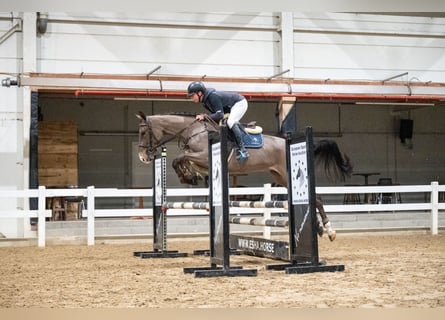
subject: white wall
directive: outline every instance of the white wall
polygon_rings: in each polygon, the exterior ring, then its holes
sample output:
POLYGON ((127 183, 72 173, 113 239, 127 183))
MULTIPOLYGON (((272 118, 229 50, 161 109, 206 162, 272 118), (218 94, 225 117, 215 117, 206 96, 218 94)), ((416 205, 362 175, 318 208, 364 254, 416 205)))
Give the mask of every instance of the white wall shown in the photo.
POLYGON ((294 67, 295 78, 383 80, 402 73, 408 72, 407 76, 397 79, 405 81, 422 81, 443 82, 445 71, 445 39, 443 31, 445 27, 445 18, 395 16, 389 16, 368 14, 322 13, 294 13, 294 50, 295 54, 294 67))
MULTIPOLYGON (((0 188, 5 189, 20 189, 24 188, 24 175, 26 171, 25 166, 24 148, 23 111, 23 88, 8 88, 0 87, 0 166, 1 170, 0 179, 0 188)), ((0 45, 0 72, 3 78, 10 75, 15 75, 22 71, 23 54, 22 53, 22 34, 19 32, 12 32, 9 37, 5 37, 0 45)), ((25 232, 25 223, 24 219, 4 219, 1 223, 0 232, 7 236, 24 236, 25 232)), ((14 26, 18 23, 18 19, 11 19, 11 14, 0 13, 0 34, 5 35, 8 31, 13 30, 14 26)), ((26 208, 27 204, 21 200, 18 201, 5 199, 0 206, 1 209, 7 209, 26 208)), ((14 16, 19 17, 18 13, 14 13, 14 16)))
POLYGON ((42 72, 105 73, 144 74, 161 65, 160 73, 182 75, 216 75, 249 77, 256 76, 270 76, 276 72, 276 65, 278 38, 276 31, 277 25, 277 16, 271 13, 258 14, 182 13, 156 13, 130 17, 120 14, 96 14, 86 13, 82 14, 50 13, 50 20, 47 33, 40 37, 39 67, 42 72))
MULTIPOLYGON (((279 13, 211 13, 203 14, 181 13, 156 13, 140 16, 125 16, 121 14, 87 13, 81 14, 49 13, 48 31, 39 38, 39 67, 41 72, 106 73, 145 74, 161 64, 160 74, 225 76, 236 77, 268 77, 281 71, 281 56, 289 53, 280 52, 280 33, 278 29, 282 27, 279 13)), ((382 80, 401 73, 408 72, 407 80, 441 82, 445 71, 444 39, 445 18, 438 18, 336 13, 293 13, 293 25, 289 26, 294 32, 294 77, 299 78, 382 80)))
MULTIPOLYGON (((16 173, 11 175, 5 174, 1 174, 0 181, 0 186, 9 186, 14 187, 18 184, 21 185, 17 179, 18 171, 18 163, 22 162, 21 155, 21 143, 23 134, 21 128, 21 116, 20 112, 21 108, 18 104, 19 94, 20 89, 0 87, 0 162, 2 171, 7 172, 16 173)), ((21 33, 15 32, 8 38, 6 38, 0 46, 0 70, 3 80, 4 76, 9 74, 14 75, 20 72, 20 60, 21 56, 20 45, 21 33)), ((5 14, 0 14, 0 34, 4 35, 18 22, 9 20, 9 16, 5 14)))

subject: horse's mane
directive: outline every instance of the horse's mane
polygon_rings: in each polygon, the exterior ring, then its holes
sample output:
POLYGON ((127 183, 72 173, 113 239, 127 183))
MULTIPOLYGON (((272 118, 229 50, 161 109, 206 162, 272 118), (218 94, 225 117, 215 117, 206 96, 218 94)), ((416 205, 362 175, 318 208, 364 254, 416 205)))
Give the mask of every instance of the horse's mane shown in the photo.
POLYGON ((168 112, 170 113, 161 114, 157 114, 158 116, 167 115, 181 116, 188 117, 195 117, 196 115, 196 113, 186 112, 168 112))

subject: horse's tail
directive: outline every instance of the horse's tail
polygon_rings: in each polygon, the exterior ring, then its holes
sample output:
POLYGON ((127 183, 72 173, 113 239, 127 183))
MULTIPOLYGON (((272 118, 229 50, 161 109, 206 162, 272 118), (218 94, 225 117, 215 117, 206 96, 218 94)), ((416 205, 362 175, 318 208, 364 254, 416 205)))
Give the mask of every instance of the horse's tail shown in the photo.
POLYGON ((343 181, 352 174, 353 166, 349 158, 346 154, 341 153, 338 146, 336 142, 331 140, 320 140, 315 144, 315 148, 314 152, 315 162, 322 165, 328 178, 332 180, 341 180, 343 181))

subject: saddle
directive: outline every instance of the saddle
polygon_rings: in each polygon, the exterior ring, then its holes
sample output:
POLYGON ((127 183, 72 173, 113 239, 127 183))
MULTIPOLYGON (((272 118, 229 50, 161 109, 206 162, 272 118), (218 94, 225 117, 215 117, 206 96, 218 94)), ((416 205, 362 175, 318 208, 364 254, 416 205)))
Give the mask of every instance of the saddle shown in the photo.
POLYGON ((246 124, 241 124, 247 133, 252 134, 259 134, 263 132, 263 131, 262 127, 256 125, 256 121, 253 121, 246 124))
POLYGON ((243 128, 245 133, 242 138, 245 146, 247 148, 259 148, 263 147, 263 137, 262 133, 263 131, 262 127, 256 125, 256 122, 253 121, 246 124, 241 124, 242 128, 243 128))
MULTIPOLYGON (((248 123, 240 123, 244 133, 242 138, 243 140, 244 146, 247 148, 262 148, 264 143, 263 137, 262 133, 263 131, 262 127, 256 125, 256 121, 252 121, 248 123)), ((225 114, 224 119, 220 120, 220 124, 224 124, 227 120, 229 114, 225 114)), ((233 140, 232 136, 229 140, 233 140)))

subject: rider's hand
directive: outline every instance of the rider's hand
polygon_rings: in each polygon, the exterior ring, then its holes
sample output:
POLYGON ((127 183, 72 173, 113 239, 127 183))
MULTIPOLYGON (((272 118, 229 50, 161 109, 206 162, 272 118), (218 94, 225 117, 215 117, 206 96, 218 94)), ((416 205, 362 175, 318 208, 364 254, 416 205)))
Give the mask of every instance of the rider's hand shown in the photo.
POLYGON ((204 119, 205 115, 203 114, 200 114, 196 115, 195 119, 199 121, 205 120, 204 119))

